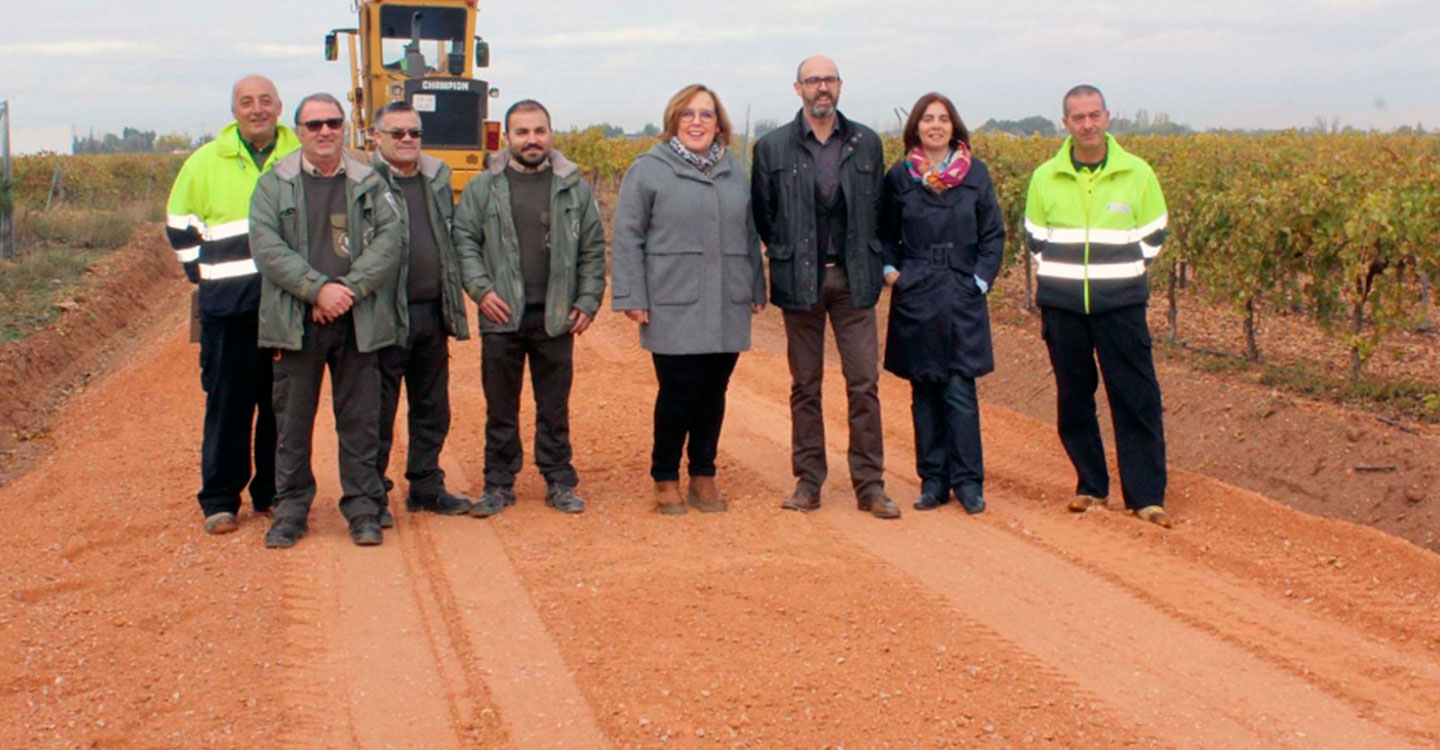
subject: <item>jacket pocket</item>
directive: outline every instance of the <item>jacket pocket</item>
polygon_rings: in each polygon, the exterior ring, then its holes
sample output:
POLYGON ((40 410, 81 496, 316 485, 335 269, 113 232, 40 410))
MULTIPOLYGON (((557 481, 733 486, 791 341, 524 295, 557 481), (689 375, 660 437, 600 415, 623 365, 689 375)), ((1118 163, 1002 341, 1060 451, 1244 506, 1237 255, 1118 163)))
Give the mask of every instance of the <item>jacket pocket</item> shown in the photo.
POLYGON ((793 245, 777 243, 766 246, 766 256, 773 261, 788 261, 792 259, 794 250, 793 245))
POLYGON ((666 249, 646 251, 646 281, 651 305, 687 305, 698 302, 701 283, 700 251, 666 249))
POLYGON ((964 274, 973 274, 979 251, 978 243, 968 243, 958 252, 952 250, 947 260, 950 268, 964 274))
POLYGON ((741 246, 726 249, 722 258, 726 298, 733 303, 754 303, 753 291, 755 271, 746 247, 741 246))

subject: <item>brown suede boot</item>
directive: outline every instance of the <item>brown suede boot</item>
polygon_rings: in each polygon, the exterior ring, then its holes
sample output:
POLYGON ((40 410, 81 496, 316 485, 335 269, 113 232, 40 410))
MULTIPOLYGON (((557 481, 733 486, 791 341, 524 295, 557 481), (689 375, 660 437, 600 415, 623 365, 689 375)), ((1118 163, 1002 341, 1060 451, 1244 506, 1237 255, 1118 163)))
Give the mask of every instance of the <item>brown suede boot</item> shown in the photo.
POLYGON ((727 505, 716 485, 715 477, 691 476, 688 495, 689 504, 704 513, 717 513, 726 512, 727 505))
POLYGON ((678 480, 656 482, 655 487, 656 508, 659 513, 667 515, 680 515, 686 512, 685 505, 680 493, 678 480))

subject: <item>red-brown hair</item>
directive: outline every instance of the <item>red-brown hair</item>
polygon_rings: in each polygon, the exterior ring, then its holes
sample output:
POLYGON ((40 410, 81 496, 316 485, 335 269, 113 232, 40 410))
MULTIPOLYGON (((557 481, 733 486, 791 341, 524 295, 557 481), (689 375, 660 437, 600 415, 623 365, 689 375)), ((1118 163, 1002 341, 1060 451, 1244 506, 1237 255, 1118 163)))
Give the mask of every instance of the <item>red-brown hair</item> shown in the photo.
POLYGON ((672 97, 666 107, 663 118, 664 128, 660 136, 661 140, 668 141, 678 135, 680 114, 694 97, 700 93, 708 93, 714 102, 717 128, 715 139, 720 145, 728 147, 732 134, 731 123, 718 95, 703 84, 692 84, 683 88, 672 97))

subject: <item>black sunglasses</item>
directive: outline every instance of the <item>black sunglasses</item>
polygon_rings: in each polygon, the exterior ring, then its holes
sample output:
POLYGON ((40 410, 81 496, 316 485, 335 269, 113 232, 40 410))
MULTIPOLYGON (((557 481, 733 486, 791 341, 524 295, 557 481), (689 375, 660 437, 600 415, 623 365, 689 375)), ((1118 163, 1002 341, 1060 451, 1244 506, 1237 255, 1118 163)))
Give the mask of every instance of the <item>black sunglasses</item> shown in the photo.
POLYGON ((423 130, 418 128, 412 129, 399 129, 380 131, 396 140, 400 140, 408 135, 411 139, 420 140, 423 134, 423 130))
POLYGON ((318 133, 325 127, 337 131, 343 130, 344 126, 344 118, 330 118, 324 119, 309 120, 299 123, 312 133, 318 133))

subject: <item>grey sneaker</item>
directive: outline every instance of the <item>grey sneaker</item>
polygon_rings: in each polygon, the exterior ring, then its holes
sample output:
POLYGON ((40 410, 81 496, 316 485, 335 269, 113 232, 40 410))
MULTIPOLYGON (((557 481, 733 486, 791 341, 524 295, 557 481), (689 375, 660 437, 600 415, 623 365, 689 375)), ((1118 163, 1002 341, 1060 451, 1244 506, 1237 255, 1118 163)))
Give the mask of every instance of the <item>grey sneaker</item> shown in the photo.
POLYGON ((516 500, 512 488, 491 485, 486 486, 481 497, 471 505, 468 512, 475 517, 486 518, 496 515, 508 507, 514 505, 516 500))
POLYGON ((577 495, 572 487, 561 484, 551 484, 547 489, 545 501, 547 505, 561 512, 571 514, 582 513, 585 509, 585 504, 583 499, 577 495))
POLYGON ((233 532, 238 529, 238 524, 234 513, 226 512, 219 512, 208 516, 204 520, 204 531, 209 534, 216 535, 224 534, 233 532))

